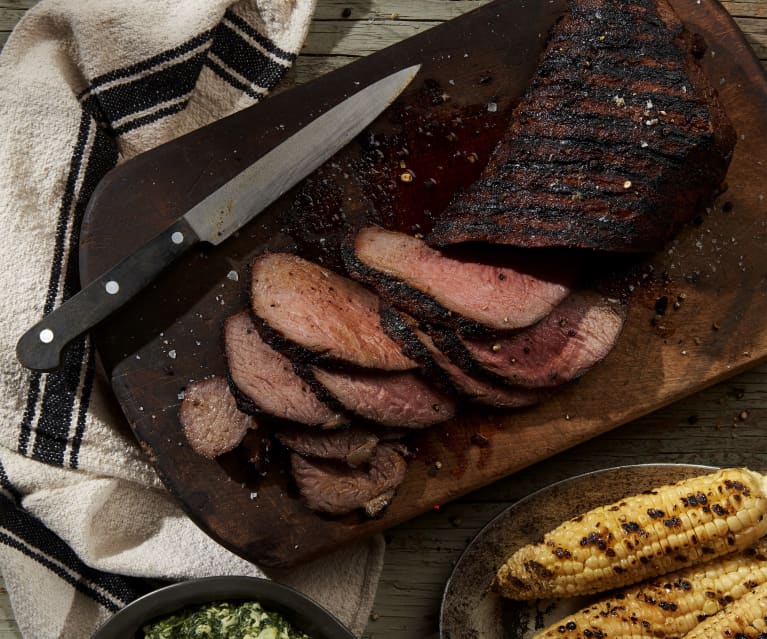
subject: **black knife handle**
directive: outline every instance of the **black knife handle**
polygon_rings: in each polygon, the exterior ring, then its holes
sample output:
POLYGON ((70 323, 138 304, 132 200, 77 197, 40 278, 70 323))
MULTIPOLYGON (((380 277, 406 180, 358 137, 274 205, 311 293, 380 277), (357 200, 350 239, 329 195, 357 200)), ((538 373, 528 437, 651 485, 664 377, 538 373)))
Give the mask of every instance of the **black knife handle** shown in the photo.
POLYGON ((18 342, 16 350, 17 357, 23 366, 33 370, 42 371, 54 370, 60 365, 62 351, 71 341, 93 327, 131 299, 148 285, 167 267, 192 246, 201 240, 183 217, 173 224, 61 305, 25 333, 18 342))

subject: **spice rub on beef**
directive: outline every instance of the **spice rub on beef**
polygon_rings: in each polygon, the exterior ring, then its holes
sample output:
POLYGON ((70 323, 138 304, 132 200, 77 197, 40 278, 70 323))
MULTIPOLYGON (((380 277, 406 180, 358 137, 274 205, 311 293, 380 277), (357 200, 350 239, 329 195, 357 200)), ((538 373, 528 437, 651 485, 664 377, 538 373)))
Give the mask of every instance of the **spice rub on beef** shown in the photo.
POLYGON ((510 337, 486 340, 462 339, 450 331, 436 330, 431 334, 435 343, 465 372, 501 383, 505 383, 532 388, 552 387, 578 378, 600 361, 611 351, 621 332, 625 319, 625 308, 623 304, 612 301, 593 291, 580 291, 571 295, 554 311, 538 324, 510 337))
POLYGON ((335 514, 345 514, 362 507, 370 517, 380 514, 394 496, 396 489, 404 480, 408 464, 396 444, 379 444, 368 466, 354 469, 344 464, 328 461, 307 459, 296 453, 291 454, 292 475, 306 506, 312 510, 335 514))
POLYGON ((375 227, 362 229, 341 248, 347 269, 352 276, 370 286, 385 300, 423 321, 445 324, 464 334, 480 334, 492 331, 515 329, 533 324, 549 313, 569 293, 577 272, 577 258, 545 251, 525 251, 512 248, 482 245, 443 251, 435 250, 416 237, 375 227))
POLYGON ((250 416, 238 410, 235 400, 230 391, 228 383, 223 378, 210 378, 190 383, 185 389, 183 398, 179 411, 179 418, 185 437, 194 451, 203 456, 211 459, 230 451, 238 446, 249 430, 257 427, 255 420, 250 416))
POLYGON ((412 369, 417 365, 403 355, 400 349, 381 329, 379 319, 380 298, 360 284, 297 256, 283 253, 268 253, 255 259, 251 268, 251 310, 259 322, 258 330, 269 345, 286 354, 294 361, 327 360, 348 363, 361 367, 397 371, 412 369))
POLYGON ((382 324, 389 335, 402 346, 404 352, 420 364, 427 377, 448 395, 464 398, 470 401, 498 408, 518 408, 533 405, 543 400, 548 394, 543 390, 496 384, 466 373, 437 348, 430 336, 419 329, 414 319, 403 314, 392 308, 382 309, 382 324))
POLYGON ((397 428, 422 429, 448 420, 455 415, 456 407, 455 403, 440 393, 416 373, 409 371, 399 372, 326 369, 313 365, 305 373, 306 378, 321 400, 332 405, 336 404, 345 410, 377 424, 397 428))
POLYGON ((276 417, 310 425, 335 425, 347 421, 344 417, 320 401, 307 384, 295 371, 291 363, 285 356, 269 347, 260 337, 247 310, 228 317, 224 324, 224 345, 230 379, 241 408, 248 412, 263 412, 276 417))
POLYGON ((480 179, 453 199, 426 240, 437 247, 467 241, 483 241, 527 247, 562 246, 615 251, 656 251, 684 223, 713 198, 725 175, 735 143, 736 135, 714 90, 710 86, 695 55, 700 55, 700 41, 688 33, 665 0, 570 0, 571 12, 553 28, 546 50, 525 95, 513 113, 510 128, 493 153, 480 179))

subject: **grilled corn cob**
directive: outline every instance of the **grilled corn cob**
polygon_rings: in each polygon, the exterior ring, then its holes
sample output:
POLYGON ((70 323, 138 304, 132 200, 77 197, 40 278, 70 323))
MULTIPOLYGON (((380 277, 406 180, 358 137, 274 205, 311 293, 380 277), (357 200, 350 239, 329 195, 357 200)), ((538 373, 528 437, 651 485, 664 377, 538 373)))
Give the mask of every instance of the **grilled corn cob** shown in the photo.
POLYGON ((760 584, 767 584, 767 540, 763 539, 748 549, 727 555, 707 563, 700 564, 618 591, 559 621, 535 635, 535 639, 593 639, 598 637, 628 639, 677 639, 694 628, 702 619, 716 613, 726 605, 744 596, 760 584))
POLYGON ((767 491, 763 487, 766 478, 748 469, 724 469, 715 473, 678 482, 595 509, 564 523, 545 535, 542 542, 525 546, 513 554, 497 571, 494 587, 500 594, 515 599, 530 599, 582 595, 620 587, 746 548, 767 533, 767 491))
POLYGON ((732 603, 716 614, 704 620, 685 635, 683 639, 767 639, 767 584, 761 584, 753 590, 732 603))

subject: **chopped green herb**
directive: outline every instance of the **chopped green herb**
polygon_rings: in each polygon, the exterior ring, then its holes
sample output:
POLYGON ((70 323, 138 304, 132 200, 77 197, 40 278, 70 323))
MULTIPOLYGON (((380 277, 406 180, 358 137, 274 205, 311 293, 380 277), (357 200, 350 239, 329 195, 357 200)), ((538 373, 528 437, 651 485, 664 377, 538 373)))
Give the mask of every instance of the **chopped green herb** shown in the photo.
POLYGON ((258 602, 235 603, 229 602, 218 602, 187 608, 179 612, 160 619, 144 626, 145 639, 310 639, 307 635, 297 630, 285 619, 277 613, 265 611, 258 602))

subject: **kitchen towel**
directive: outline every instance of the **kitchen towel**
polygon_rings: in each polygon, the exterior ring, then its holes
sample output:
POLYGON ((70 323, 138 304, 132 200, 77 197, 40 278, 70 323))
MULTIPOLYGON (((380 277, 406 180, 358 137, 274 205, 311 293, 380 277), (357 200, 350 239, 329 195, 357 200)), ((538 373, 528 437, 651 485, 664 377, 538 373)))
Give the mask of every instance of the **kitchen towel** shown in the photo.
MULTIPOLYGON (((0 55, 0 289, 4 293, 0 308, 0 565, 18 624, 25 639, 85 639, 111 614, 159 582, 218 574, 262 575, 262 570, 213 542, 188 519, 165 490, 129 432, 106 383, 97 375, 92 344, 84 337, 70 348, 61 370, 45 375, 24 370, 15 359, 15 343, 24 331, 78 290, 78 231, 88 199, 102 176, 119 162, 258 101, 274 88, 295 60, 307 31, 316 0, 43 0, 25 14, 0 55)), ((316 598, 360 635, 369 614, 383 558, 383 540, 378 537, 292 570, 268 575, 316 598)))

